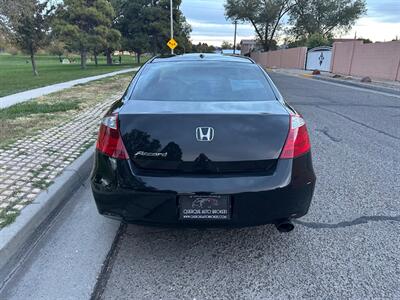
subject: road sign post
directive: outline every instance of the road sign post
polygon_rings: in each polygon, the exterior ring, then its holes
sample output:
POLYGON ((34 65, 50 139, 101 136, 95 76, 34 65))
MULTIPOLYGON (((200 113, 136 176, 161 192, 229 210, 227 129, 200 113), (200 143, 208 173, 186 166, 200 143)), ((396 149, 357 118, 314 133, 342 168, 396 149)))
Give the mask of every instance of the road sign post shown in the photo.
POLYGON ((234 22, 235 27, 234 34, 234 43, 233 47, 234 46, 233 50, 233 54, 236 54, 236 45, 237 29, 237 25, 238 21, 236 19, 234 22))
MULTIPOLYGON (((175 41, 174 39, 174 35, 173 18, 173 0, 170 0, 170 15, 171 31, 171 38, 169 42, 168 43, 172 42, 170 41, 175 41)), ((173 47, 170 46, 172 56, 174 54, 174 50, 176 46, 175 44, 175 46, 173 47)), ((175 43, 176 44, 176 41, 175 43)))
POLYGON ((170 23, 171 29, 170 27, 171 33, 171 37, 169 41, 168 40, 167 45, 171 50, 171 55, 175 54, 174 53, 174 49, 178 46, 178 44, 174 38, 174 33, 173 16, 173 0, 170 0, 170 23))

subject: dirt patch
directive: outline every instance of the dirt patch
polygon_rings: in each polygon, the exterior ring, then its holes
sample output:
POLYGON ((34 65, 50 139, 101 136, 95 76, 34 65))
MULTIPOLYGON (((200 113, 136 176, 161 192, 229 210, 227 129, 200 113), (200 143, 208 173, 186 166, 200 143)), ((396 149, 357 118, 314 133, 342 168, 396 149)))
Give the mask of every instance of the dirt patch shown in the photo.
POLYGON ((31 101, 15 105, 5 109, 0 110, 0 148, 5 148, 14 142, 24 137, 33 135, 40 130, 51 128, 71 119, 82 111, 108 99, 113 98, 117 99, 122 96, 132 77, 132 73, 115 76, 86 84, 41 97, 31 101))

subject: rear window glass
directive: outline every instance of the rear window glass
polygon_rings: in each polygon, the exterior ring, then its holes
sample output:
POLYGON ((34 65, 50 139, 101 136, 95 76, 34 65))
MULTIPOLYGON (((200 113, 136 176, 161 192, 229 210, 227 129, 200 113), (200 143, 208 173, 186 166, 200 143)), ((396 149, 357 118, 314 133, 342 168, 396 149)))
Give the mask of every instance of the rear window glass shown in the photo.
POLYGON ((170 101, 270 101, 277 100, 265 76, 258 66, 253 64, 235 63, 195 62, 175 62, 173 63, 155 63, 147 65, 145 70, 140 76, 132 94, 131 99, 137 100, 170 101))

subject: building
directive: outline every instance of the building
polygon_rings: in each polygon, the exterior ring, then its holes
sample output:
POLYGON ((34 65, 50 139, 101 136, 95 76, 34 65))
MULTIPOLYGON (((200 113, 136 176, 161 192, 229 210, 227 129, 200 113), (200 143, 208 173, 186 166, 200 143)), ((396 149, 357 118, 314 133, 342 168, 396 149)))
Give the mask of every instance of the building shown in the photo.
POLYGON ((249 55, 252 51, 256 49, 257 45, 257 44, 256 40, 241 40, 240 44, 241 46, 241 55, 249 55))

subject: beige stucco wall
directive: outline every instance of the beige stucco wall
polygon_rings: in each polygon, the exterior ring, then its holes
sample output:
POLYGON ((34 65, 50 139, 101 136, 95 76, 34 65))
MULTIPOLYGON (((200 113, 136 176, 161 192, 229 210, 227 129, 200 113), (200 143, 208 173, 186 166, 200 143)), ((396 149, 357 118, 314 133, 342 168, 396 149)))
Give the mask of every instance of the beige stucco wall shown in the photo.
MULTIPOLYGON (((342 42, 334 43, 331 64, 331 72, 339 74, 358 76, 368 76, 374 79, 393 80, 400 81, 400 41, 381 43, 365 44, 361 41, 352 41, 350 42, 342 42)), ((255 61, 264 67, 273 68, 287 68, 304 69, 305 65, 307 50, 306 46, 297 48, 287 49, 258 53, 252 53, 251 56, 255 61)))
POLYGON ((334 73, 344 74, 348 75, 350 74, 350 70, 351 62, 355 45, 358 44, 362 44, 362 41, 358 41, 356 42, 355 42, 334 43, 332 53, 331 67, 331 71, 334 73))
POLYGON ((264 54, 267 58, 267 67, 276 67, 280 68, 281 67, 281 63, 282 51, 280 50, 276 50, 278 51, 271 51, 264 54))
POLYGON ((397 41, 393 42, 365 44, 359 41, 355 42, 334 43, 331 71, 334 73, 357 76, 361 77, 366 76, 377 79, 390 80, 396 80, 400 81, 400 42, 397 41))
POLYGON ((280 68, 288 68, 303 69, 305 68, 305 64, 307 49, 306 47, 300 47, 298 48, 284 49, 280 50, 258 53, 252 53, 251 56, 256 62, 264 67, 273 68, 273 67, 280 68))

